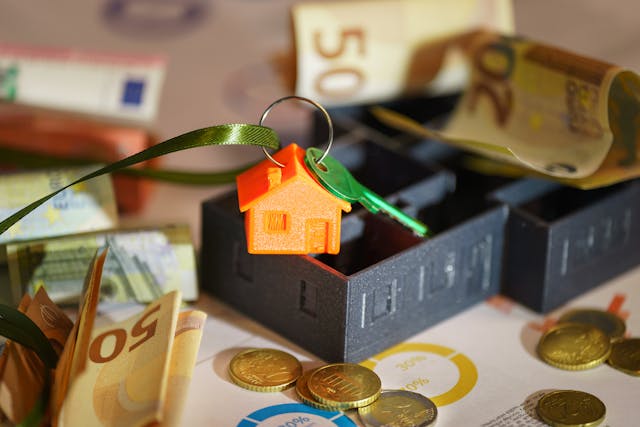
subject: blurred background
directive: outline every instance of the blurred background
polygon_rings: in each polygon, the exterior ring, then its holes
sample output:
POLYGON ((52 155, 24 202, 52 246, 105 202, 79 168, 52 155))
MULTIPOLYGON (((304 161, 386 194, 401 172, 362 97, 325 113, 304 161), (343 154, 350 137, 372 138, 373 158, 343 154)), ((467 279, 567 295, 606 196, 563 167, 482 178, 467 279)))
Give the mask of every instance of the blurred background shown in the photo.
MULTIPOLYGON (((14 2, 4 0, 0 10, 0 45, 79 49, 118 55, 151 56, 164 60, 165 72, 155 116, 135 124, 150 130, 160 141, 194 129, 225 123, 257 123, 264 109, 277 98, 293 93, 293 77, 295 68, 291 10, 292 5, 306 2, 287 0, 90 0, 80 2, 71 0, 14 2)), ((601 1, 595 0, 572 0, 538 1, 514 0, 514 33, 640 71, 640 28, 637 24, 637 2, 630 0, 601 1)), ((152 190, 148 200, 140 210, 124 215, 121 222, 125 225, 150 225, 171 222, 185 222, 190 225, 196 247, 200 245, 200 203, 229 187, 194 187, 159 183, 152 190)), ((163 167, 201 171, 225 170, 262 158, 262 151, 251 147, 214 147, 195 149, 166 156, 162 161, 163 167)), ((277 130, 284 144, 294 140, 303 144, 309 135, 311 108, 295 103, 286 103, 274 110, 265 124, 277 130)), ((425 16, 424 26, 431 25, 425 16)))

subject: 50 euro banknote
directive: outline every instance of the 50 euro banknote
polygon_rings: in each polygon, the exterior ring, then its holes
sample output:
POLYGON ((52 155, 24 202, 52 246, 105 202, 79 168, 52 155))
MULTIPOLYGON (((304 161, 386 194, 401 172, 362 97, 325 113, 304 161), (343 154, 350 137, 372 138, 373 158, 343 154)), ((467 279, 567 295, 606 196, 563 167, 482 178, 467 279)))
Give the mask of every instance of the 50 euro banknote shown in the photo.
POLYGON ((453 43, 463 43, 466 39, 464 33, 479 27, 490 28, 503 33, 512 33, 514 25, 512 0, 459 0, 453 1, 421 0, 352 0, 348 1, 309 2, 296 4, 291 8, 296 59, 296 94, 313 99, 328 107, 384 101, 409 94, 435 94, 459 91, 465 84, 468 72, 463 56, 458 51, 447 49, 453 43))
POLYGON ((124 321, 94 329, 84 349, 75 355, 83 366, 70 382, 58 413, 57 424, 61 426, 144 426, 148 425, 179 426, 180 416, 196 357, 206 315, 198 311, 179 312, 180 301, 180 291, 174 291, 151 303, 143 312, 124 321))
POLYGON ((451 45, 465 54, 472 75, 463 95, 443 129, 430 129, 402 115, 380 108, 374 108, 374 114, 388 125, 447 143, 490 158, 515 164, 535 175, 546 177, 584 189, 599 187, 640 176, 640 163, 637 156, 640 125, 640 77, 630 70, 526 39, 482 31, 471 34, 472 42, 464 46, 451 45))
POLYGON ((198 292, 195 254, 188 225, 169 225, 157 228, 111 230, 9 244, 4 248, 6 260, 5 266, 0 265, 0 282, 3 286, 0 298, 13 302, 26 292, 32 294, 43 287, 53 301, 60 304, 76 303, 82 294, 82 289, 87 267, 98 249, 109 246, 109 253, 106 259, 102 274, 101 301, 118 302, 150 302, 173 290, 181 290, 185 300, 190 301, 197 299, 198 292))

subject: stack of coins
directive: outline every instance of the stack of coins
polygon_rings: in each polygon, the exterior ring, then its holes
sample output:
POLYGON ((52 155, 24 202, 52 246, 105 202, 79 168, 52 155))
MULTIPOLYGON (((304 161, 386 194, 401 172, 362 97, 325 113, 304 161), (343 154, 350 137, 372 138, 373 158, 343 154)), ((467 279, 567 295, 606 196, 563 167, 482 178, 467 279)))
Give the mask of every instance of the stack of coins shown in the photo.
POLYGON ((356 364, 348 363, 336 363, 319 367, 303 375, 303 381, 299 381, 296 385, 296 391, 303 402, 320 409, 333 410, 344 410, 363 407, 372 403, 378 398, 381 392, 381 381, 377 374, 370 369, 356 364))
POLYGON ((302 373, 301 363, 293 356, 280 350, 255 348, 243 351, 234 356, 229 366, 229 374, 233 382, 242 387, 253 391, 264 392, 273 392, 285 390, 295 384, 297 394, 302 402, 315 408, 328 411, 341 411, 357 409, 361 419, 367 427, 426 427, 434 425, 437 415, 437 408, 432 401, 420 394, 401 390, 382 390, 380 377, 373 371, 358 364, 346 363, 337 363, 325 365, 302 373))
POLYGON ((538 344, 537 351, 542 360, 555 367, 567 370, 581 370, 593 368, 600 365, 606 361, 614 368, 631 375, 640 376, 640 338, 624 338, 626 326, 623 320, 611 312, 592 309, 576 309, 564 313, 559 319, 557 324, 542 335, 538 344))

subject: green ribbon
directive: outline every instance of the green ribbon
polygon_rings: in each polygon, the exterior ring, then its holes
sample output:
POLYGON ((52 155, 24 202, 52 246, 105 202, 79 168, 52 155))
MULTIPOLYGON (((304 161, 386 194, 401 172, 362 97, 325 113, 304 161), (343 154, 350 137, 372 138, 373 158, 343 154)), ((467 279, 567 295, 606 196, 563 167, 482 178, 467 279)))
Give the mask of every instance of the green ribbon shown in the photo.
MULTIPOLYGON (((119 161, 115 162, 86 175, 59 189, 37 200, 0 222, 0 235, 29 213, 59 193, 72 186, 86 180, 105 174, 120 170, 141 162, 167 154, 191 148, 215 145, 253 145, 273 149, 278 149, 280 145, 279 138, 273 129, 262 126, 246 124, 226 124, 192 131, 172 138, 119 161)), ((243 168, 219 173, 203 174, 179 171, 155 171, 151 169, 126 169, 126 173, 142 176, 163 178, 174 182, 208 184, 217 184, 231 182, 237 174, 247 169, 243 168)))
MULTIPOLYGON (((177 170, 149 168, 128 168, 115 171, 113 173, 145 178, 177 184, 196 185, 220 185, 234 182, 237 175, 252 167, 256 163, 251 163, 236 169, 212 172, 196 172, 177 170)), ((0 163, 27 169, 34 169, 93 165, 100 162, 94 159, 55 157, 39 153, 13 149, 0 146, 0 163)))

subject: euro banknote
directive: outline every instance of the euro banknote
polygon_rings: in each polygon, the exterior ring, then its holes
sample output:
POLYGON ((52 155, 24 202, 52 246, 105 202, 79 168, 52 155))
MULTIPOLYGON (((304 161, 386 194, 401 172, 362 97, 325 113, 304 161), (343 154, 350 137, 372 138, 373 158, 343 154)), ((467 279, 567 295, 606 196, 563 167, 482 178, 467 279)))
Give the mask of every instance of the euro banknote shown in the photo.
MULTIPOLYGON (((72 186, 55 196, 11 227, 7 232, 0 235, 0 244, 9 242, 50 237, 105 229, 117 227, 118 219, 112 183, 109 176, 103 176, 72 186)), ((0 173, 0 219, 4 219, 34 201, 72 182, 76 179, 94 170, 97 167, 81 167, 24 172, 0 173)))
POLYGON ((77 357, 84 357, 84 369, 71 381, 59 414, 58 426, 128 426, 147 425, 161 420, 166 395, 171 352, 180 302, 179 292, 172 292, 150 305, 145 311, 130 319, 92 332, 87 353, 77 357))
POLYGON ((586 189, 608 185, 640 175, 640 165, 637 154, 638 117, 640 116, 640 77, 635 73, 620 67, 526 39, 479 31, 473 37, 473 43, 456 48, 465 52, 471 72, 471 77, 468 85, 445 127, 439 130, 429 129, 404 117, 384 109, 375 109, 376 116, 389 125, 445 142, 490 158, 512 163, 538 176, 549 177, 566 184, 586 189))
POLYGON ((71 375, 63 400, 56 414, 56 424, 60 426, 144 426, 148 425, 171 426, 180 426, 180 416, 192 374, 206 316, 203 312, 195 310, 179 313, 181 300, 179 291, 174 291, 153 302, 142 312, 124 321, 110 324, 93 330, 84 351, 77 351, 72 359, 83 367, 71 375))
POLYGON ((490 28, 503 33, 512 33, 514 22, 511 0, 461 0, 451 1, 429 0, 377 0, 353 1, 306 2, 292 6, 293 33, 296 55, 296 94, 313 99, 328 107, 340 105, 382 101, 413 93, 446 93, 461 90, 469 73, 462 54, 458 51, 449 49, 449 45, 466 42, 465 33, 479 27, 490 28))
POLYGON ((178 289, 183 292, 185 300, 190 301, 197 299, 198 292, 195 254, 188 225, 169 225, 156 228, 105 231, 10 244, 6 246, 6 266, 11 294, 10 298, 14 299, 26 292, 33 294, 40 288, 44 288, 54 302, 61 304, 76 303, 80 297, 87 268, 97 250, 104 247, 110 247, 102 274, 101 300, 113 302, 151 302, 170 291, 178 289))
POLYGON ((0 43, 0 100, 8 102, 94 115, 108 118, 149 123, 155 118, 158 109, 167 61, 163 56, 101 52, 97 52, 72 48, 61 48, 46 46, 35 46, 0 43))

